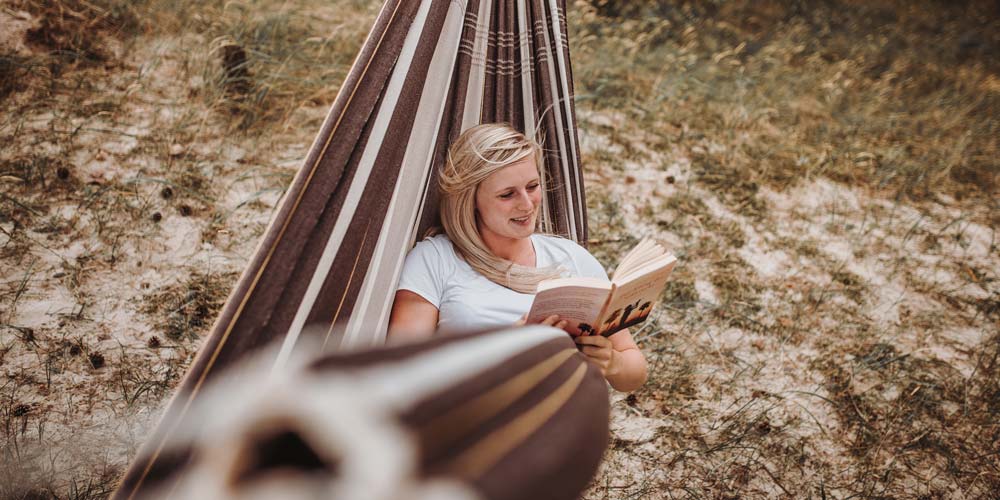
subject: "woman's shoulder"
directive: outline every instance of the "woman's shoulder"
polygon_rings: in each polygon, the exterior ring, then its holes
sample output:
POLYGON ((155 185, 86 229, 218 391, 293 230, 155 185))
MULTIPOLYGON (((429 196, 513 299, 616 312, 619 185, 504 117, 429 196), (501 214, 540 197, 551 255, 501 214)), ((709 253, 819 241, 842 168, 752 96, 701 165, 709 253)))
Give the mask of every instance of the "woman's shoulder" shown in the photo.
POLYGON ((410 253, 421 258, 442 261, 450 261, 456 259, 456 253, 453 245, 447 235, 443 234, 438 234, 418 241, 410 253))
POLYGON ((535 242, 543 247, 543 251, 549 254, 555 264, 564 266, 571 263, 575 275, 581 276, 606 278, 607 274, 603 267, 589 251, 574 240, 555 235, 537 233, 533 236, 535 242))
POLYGON ((449 239, 443 235, 437 235, 432 237, 425 238, 417 243, 406 256, 400 277, 400 287, 415 290, 421 290, 426 293, 420 293, 432 303, 438 303, 432 297, 440 299, 443 288, 458 269, 457 256, 449 239))
POLYGON ((591 256, 588 251, 574 240, 557 235, 537 233, 533 235, 534 240, 553 250, 568 254, 574 257, 580 257, 584 255, 591 256))
POLYGON ((439 249, 444 248, 449 248, 453 245, 447 235, 443 233, 439 233, 432 236, 428 236, 417 242, 415 248, 423 246, 423 247, 439 249))

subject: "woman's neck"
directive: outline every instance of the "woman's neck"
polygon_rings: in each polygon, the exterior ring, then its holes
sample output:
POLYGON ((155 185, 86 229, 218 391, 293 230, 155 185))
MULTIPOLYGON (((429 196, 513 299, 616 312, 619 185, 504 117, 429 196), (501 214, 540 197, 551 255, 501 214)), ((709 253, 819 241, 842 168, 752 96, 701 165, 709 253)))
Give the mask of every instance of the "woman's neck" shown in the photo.
POLYGON ((484 242, 489 250, 495 255, 501 258, 526 267, 536 267, 536 257, 534 247, 530 237, 524 238, 506 238, 488 232, 481 233, 484 242))

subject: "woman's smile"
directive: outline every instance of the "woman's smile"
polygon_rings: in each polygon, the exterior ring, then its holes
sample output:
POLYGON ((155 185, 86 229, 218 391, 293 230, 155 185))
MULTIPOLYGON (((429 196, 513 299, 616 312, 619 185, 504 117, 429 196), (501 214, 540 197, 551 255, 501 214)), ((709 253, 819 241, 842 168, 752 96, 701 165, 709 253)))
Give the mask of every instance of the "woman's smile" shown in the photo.
POLYGON ((522 217, 509 219, 515 224, 521 226, 527 226, 529 225, 533 227, 534 225, 533 217, 534 213, 532 212, 522 217))

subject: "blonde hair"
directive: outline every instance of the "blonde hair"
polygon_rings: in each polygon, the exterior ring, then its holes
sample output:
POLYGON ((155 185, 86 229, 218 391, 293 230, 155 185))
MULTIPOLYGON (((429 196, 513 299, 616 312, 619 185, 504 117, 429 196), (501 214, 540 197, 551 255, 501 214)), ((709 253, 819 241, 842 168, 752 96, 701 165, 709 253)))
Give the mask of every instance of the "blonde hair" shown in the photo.
POLYGON ((497 256, 487 247, 478 229, 475 200, 479 185, 494 172, 533 155, 537 166, 541 166, 543 161, 541 146, 507 124, 483 124, 471 128, 462 133, 449 148, 446 162, 439 175, 439 184, 441 193, 440 218, 445 232, 459 253, 473 269, 495 283, 521 293, 535 293, 537 284, 543 280, 561 276, 561 270, 553 267, 537 268, 520 265, 497 256))

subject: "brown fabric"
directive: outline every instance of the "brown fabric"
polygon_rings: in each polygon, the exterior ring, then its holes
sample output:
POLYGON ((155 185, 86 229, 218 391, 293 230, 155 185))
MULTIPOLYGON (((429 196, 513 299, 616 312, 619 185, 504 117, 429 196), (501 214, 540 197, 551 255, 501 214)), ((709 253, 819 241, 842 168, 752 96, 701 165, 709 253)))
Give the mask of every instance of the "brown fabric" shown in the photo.
MULTIPOLYGON (((274 342, 283 343, 275 362, 281 364, 304 339, 319 338, 324 350, 380 345, 403 256, 435 221, 439 197, 434 179, 448 145, 463 129, 486 121, 506 121, 533 133, 545 148, 545 175, 549 184, 542 227, 585 244, 587 235, 564 11, 566 0, 387 0, 313 145, 260 244, 165 413, 165 421, 180 422, 203 387, 218 371, 274 342)), ((129 498, 142 487, 144 475, 158 466, 159 452, 173 430, 164 423, 157 428, 127 472, 115 498, 129 498)))
POLYGON ((238 375, 221 376, 206 385, 201 396, 188 411, 193 416, 166 440, 138 498, 234 498, 262 487, 274 488, 288 498, 329 496, 331 492, 361 490, 370 498, 400 498, 446 480, 466 493, 456 498, 520 499, 524 498, 577 499, 592 477, 608 444, 609 403, 606 384, 599 371, 578 352, 574 343, 564 332, 547 327, 534 326, 433 339, 417 344, 326 356, 276 377, 243 367, 238 375), (372 479, 383 482, 381 496, 363 487, 372 479), (372 432, 388 438, 374 443, 372 432))

